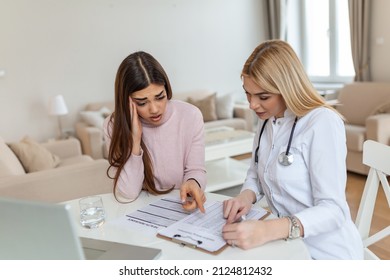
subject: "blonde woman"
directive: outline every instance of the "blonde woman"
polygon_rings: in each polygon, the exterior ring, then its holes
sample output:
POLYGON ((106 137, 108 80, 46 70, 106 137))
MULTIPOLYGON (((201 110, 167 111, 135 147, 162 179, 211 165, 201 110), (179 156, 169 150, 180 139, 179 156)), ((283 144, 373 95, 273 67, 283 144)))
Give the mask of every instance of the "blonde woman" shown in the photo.
POLYGON ((279 40, 270 40, 259 45, 248 58, 242 70, 243 87, 251 108, 260 119, 255 137, 251 162, 243 188, 238 196, 224 202, 224 216, 228 220, 223 229, 223 236, 229 244, 246 249, 261 245, 272 240, 302 238, 306 245, 313 259, 363 259, 362 241, 351 217, 345 194, 346 182, 346 142, 343 118, 337 112, 327 105, 312 86, 299 59, 289 44, 279 40), (248 212, 252 204, 260 200, 264 195, 272 212, 278 218, 262 221, 245 221, 241 223, 233 223, 248 212))

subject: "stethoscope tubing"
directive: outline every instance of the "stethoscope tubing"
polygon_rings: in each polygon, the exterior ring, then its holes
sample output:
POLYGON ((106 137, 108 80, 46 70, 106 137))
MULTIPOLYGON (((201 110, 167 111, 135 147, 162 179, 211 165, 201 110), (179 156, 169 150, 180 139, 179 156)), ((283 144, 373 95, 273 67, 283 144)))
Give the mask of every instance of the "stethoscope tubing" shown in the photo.
MULTIPOLYGON (((291 130, 287 147, 286 152, 282 153, 281 154, 279 158, 279 163, 286 166, 289 165, 291 165, 293 161, 293 158, 291 154, 290 156, 290 152, 291 144, 296 125, 298 118, 296 116, 291 130)), ((258 143, 257 147, 255 151, 255 164, 258 164, 258 154, 260 145, 260 141, 266 125, 269 119, 266 119, 263 124, 259 134, 258 143)))

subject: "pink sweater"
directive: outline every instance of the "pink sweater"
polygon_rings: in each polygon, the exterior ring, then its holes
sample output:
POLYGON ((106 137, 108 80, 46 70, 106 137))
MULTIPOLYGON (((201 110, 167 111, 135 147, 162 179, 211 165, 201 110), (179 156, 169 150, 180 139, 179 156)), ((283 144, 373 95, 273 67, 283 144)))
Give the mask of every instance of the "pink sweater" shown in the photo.
MULTIPOLYGON (((188 179, 193 178, 200 184, 204 191, 206 184, 205 155, 204 132, 204 124, 202 115, 199 109, 188 103, 176 100, 169 100, 160 126, 154 126, 146 123, 141 120, 143 132, 142 138, 148 149, 152 161, 156 187, 159 190, 171 188, 174 184, 177 189, 188 179)), ((117 185, 117 190, 124 196, 129 199, 135 199, 141 191, 144 178, 144 165, 142 159, 143 150, 140 156, 131 155, 120 175, 117 185)), ((109 116, 104 123, 104 133, 107 147, 108 149, 111 141, 108 132, 108 124, 109 116)))

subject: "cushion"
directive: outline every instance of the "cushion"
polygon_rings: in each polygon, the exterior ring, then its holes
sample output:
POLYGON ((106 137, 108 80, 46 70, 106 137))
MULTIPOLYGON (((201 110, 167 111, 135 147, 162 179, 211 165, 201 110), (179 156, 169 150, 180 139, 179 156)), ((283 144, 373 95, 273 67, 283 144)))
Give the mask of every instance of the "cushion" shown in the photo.
POLYGON ((226 119, 233 118, 234 106, 234 98, 233 94, 224 94, 226 95, 217 96, 216 105, 216 110, 218 119, 226 119))
POLYGON ((76 156, 62 159, 58 167, 70 166, 71 165, 88 162, 93 161, 93 160, 90 156, 86 155, 79 155, 81 156, 76 156))
POLYGON ((56 167, 59 164, 60 160, 58 156, 54 155, 41 145, 29 137, 25 137, 19 142, 9 144, 10 147, 19 159, 27 173, 39 171, 56 167))
POLYGON ((202 99, 200 99, 196 100, 190 97, 188 98, 187 102, 199 108, 203 116, 204 122, 213 121, 218 119, 217 115, 216 106, 216 93, 213 94, 202 99))
POLYGON ((11 175, 20 175, 25 174, 24 168, 23 167, 17 157, 10 148, 4 141, 1 137, 0 140, 0 177, 11 175))
POLYGON ((188 98, 191 97, 195 100, 197 100, 205 98, 217 92, 213 90, 209 90, 199 89, 198 90, 194 90, 181 92, 175 92, 172 97, 172 98, 183 101, 188 102, 188 98))
POLYGON ((103 129, 103 125, 105 118, 111 114, 111 111, 106 107, 102 107, 100 110, 96 111, 84 111, 80 112, 81 119, 89 125, 103 129))

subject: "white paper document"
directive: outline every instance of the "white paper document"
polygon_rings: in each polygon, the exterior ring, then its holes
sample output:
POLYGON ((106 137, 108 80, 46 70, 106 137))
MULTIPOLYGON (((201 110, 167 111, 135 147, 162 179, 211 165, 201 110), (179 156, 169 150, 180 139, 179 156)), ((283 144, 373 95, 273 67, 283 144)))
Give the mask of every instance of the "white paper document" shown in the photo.
MULTIPOLYGON (((219 201, 208 201, 205 205, 206 213, 202 213, 198 210, 165 228, 158 230, 158 234, 170 238, 174 241, 185 245, 203 249, 210 252, 216 252, 226 245, 226 241, 222 237, 222 227, 226 224, 226 220, 223 216, 223 204, 219 201)), ((267 214, 265 209, 251 209, 249 213, 246 215, 246 219, 258 220, 267 214)))
POLYGON ((150 233, 155 235, 159 229, 168 227, 170 225, 184 218, 193 212, 187 211, 183 209, 181 201, 174 197, 166 197, 158 200, 149 204, 148 205, 128 214, 126 214, 124 222, 126 226, 128 226, 150 232, 150 233))

